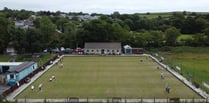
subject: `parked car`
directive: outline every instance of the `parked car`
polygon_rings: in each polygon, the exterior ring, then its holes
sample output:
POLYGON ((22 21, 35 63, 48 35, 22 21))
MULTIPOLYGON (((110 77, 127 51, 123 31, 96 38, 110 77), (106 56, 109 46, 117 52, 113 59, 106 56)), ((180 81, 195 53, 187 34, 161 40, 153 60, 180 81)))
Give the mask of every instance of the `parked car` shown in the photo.
POLYGON ((73 50, 74 49, 66 48, 63 52, 66 54, 72 54, 73 50))

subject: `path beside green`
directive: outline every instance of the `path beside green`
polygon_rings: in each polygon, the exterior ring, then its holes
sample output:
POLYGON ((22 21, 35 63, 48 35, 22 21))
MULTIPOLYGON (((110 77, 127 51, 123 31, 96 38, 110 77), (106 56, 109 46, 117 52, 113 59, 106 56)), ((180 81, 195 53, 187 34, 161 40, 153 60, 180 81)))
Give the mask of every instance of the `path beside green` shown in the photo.
MULTIPOLYGON (((202 53, 189 53, 186 52, 182 53, 160 53, 166 58, 166 62, 172 67, 175 68, 177 66, 181 67, 182 69, 181 73, 184 74, 182 75, 188 79, 192 79, 191 80, 196 83, 200 86, 203 87, 202 85, 202 81, 203 81, 209 84, 209 53, 205 52, 206 53, 200 52, 202 53)), ((204 90, 206 90, 209 94, 209 89, 204 88, 204 90)))

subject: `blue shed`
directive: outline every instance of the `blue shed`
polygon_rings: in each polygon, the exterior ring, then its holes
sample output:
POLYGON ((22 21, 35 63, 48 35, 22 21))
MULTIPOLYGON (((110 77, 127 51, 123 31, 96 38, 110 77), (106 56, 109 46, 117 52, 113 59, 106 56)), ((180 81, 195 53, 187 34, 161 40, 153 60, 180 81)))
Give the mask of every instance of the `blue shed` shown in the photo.
POLYGON ((16 67, 18 65, 22 64, 24 62, 0 62, 0 74, 4 74, 5 73, 10 69, 16 67))
POLYGON ((132 47, 128 45, 125 45, 124 48, 124 53, 127 54, 132 54, 132 47))
POLYGON ((10 85, 12 85, 16 83, 16 82, 21 80, 27 76, 38 68, 38 66, 36 62, 25 62, 13 68, 10 68, 6 74, 6 83, 10 85))
POLYGON ((13 68, 17 66, 18 65, 22 64, 24 62, 0 62, 0 82, 1 84, 5 84, 6 82, 6 75, 5 75, 8 71, 8 70, 13 68))

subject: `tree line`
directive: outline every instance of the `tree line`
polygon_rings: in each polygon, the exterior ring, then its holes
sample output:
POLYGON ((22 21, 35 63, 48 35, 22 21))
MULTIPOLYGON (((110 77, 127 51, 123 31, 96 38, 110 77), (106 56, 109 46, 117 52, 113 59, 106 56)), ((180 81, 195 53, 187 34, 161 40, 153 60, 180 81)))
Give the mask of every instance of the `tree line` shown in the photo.
MULTIPOLYGON (((92 20, 79 20, 76 16, 70 20, 68 17, 62 17, 58 16, 63 12, 54 12, 44 11, 36 12, 24 10, 13 10, 6 8, 0 11, 0 53, 3 53, 8 46, 12 46, 20 53, 31 53, 40 52, 45 49, 49 49, 58 47, 73 48, 73 49, 78 47, 83 48, 85 42, 121 42, 123 45, 128 44, 134 47, 155 48, 159 48, 165 46, 209 46, 209 13, 194 13, 183 11, 185 12, 175 12, 164 14, 155 15, 151 13, 139 14, 120 14, 119 12, 115 12, 111 15, 97 14, 95 13, 90 15, 99 15, 100 18, 92 20), (34 28, 22 29, 14 26, 14 20, 22 20, 30 18, 31 15, 35 15, 39 17, 33 20, 34 28), (191 35, 193 39, 185 38, 179 41, 176 39, 183 34, 191 35)), ((81 12, 79 13, 64 13, 67 15, 88 15, 81 12)))

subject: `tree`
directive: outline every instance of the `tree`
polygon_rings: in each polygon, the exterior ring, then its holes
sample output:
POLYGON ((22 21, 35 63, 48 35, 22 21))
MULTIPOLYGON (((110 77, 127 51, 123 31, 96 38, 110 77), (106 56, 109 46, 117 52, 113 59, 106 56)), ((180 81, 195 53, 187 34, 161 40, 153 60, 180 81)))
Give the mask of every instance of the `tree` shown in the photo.
POLYGON ((129 27, 129 29, 133 31, 134 29, 134 24, 132 20, 130 19, 125 19, 124 23, 129 27))
POLYGON ((204 34, 207 35, 208 39, 209 37, 209 27, 208 27, 204 30, 204 34))
POLYGON ((56 23, 58 30, 61 30, 59 31, 64 32, 64 24, 69 22, 69 20, 65 18, 61 18, 57 20, 56 23))
POLYGON ((67 23, 65 23, 64 26, 64 30, 63 43, 64 48, 65 47, 76 48, 77 44, 77 28, 75 24, 71 22, 67 23))
POLYGON ((190 16, 186 18, 182 27, 181 32, 184 34, 193 34, 197 33, 195 23, 195 19, 192 17, 190 16))
POLYGON ((205 19, 201 18, 197 18, 195 21, 195 26, 194 24, 195 28, 194 28, 196 31, 196 33, 200 33, 203 32, 204 28, 205 29, 207 21, 205 19))
POLYGON ((19 20, 23 20, 29 18, 31 14, 32 16, 33 12, 24 10, 23 8, 22 10, 18 12, 16 17, 15 18, 19 20))
POLYGON ((194 39, 193 42, 193 46, 204 46, 206 42, 206 39, 204 34, 199 33, 193 36, 194 39))
POLYGON ((124 26, 123 28, 120 24, 116 23, 113 23, 112 26, 113 31, 111 35, 111 38, 112 42, 117 41, 123 42, 127 39, 128 35, 128 31, 124 26))
POLYGON ((170 18, 171 25, 179 29, 181 29, 182 28, 184 23, 185 17, 182 13, 176 13, 174 12, 172 16, 170 18))
POLYGON ((180 31, 174 27, 172 27, 168 28, 165 32, 165 34, 166 44, 172 46, 176 45, 176 40, 179 35, 180 35, 180 31))
POLYGON ((27 44, 28 44, 25 31, 24 30, 19 28, 14 28, 16 27, 12 26, 8 29, 11 29, 9 31, 10 39, 9 44, 7 45, 9 45, 15 48, 15 49, 18 53, 22 53, 26 52, 26 48, 28 47, 27 44))
POLYGON ((147 30, 152 30, 153 29, 153 25, 151 20, 147 18, 142 18, 142 19, 137 21, 138 25, 137 23, 138 27, 138 31, 139 29, 144 30, 142 29, 147 30))
POLYGON ((204 31, 204 35, 207 36, 206 41, 206 45, 209 46, 209 27, 207 27, 204 31))
POLYGON ((48 48, 50 48, 50 42, 53 38, 54 35, 52 34, 54 34, 56 29, 56 25, 52 23, 52 22, 49 18, 44 16, 45 17, 42 17, 39 21, 40 27, 39 28, 40 32, 42 39, 41 37, 41 42, 43 46, 43 47, 48 48))
POLYGON ((135 32, 130 32, 127 38, 127 40, 126 44, 128 44, 132 46, 133 47, 142 47, 146 46, 147 43, 145 35, 147 34, 143 33, 135 32))
POLYGON ((158 47, 162 46, 162 44, 164 40, 164 33, 161 31, 151 31, 149 32, 151 36, 151 39, 153 42, 152 46, 154 47, 158 47))
POLYGON ((0 53, 3 53, 4 49, 5 50, 8 45, 10 36, 9 34, 9 30, 8 29, 11 24, 10 24, 9 20, 3 17, 0 17, 0 53))
POLYGON ((112 34, 111 32, 113 31, 111 24, 99 19, 97 20, 93 20, 89 22, 86 22, 84 23, 82 29, 83 27, 83 32, 80 34, 79 39, 84 39, 81 41, 86 42, 105 42, 112 41, 112 37, 111 33, 112 34))
POLYGON ((111 14, 112 18, 116 19, 114 18, 120 18, 120 13, 116 11, 114 12, 113 12, 112 16, 111 14))
POLYGON ((41 51, 43 47, 42 48, 41 39, 40 41, 41 36, 39 32, 37 30, 33 29, 28 29, 26 32, 26 40, 27 44, 25 44, 26 46, 26 48, 25 48, 27 52, 32 53, 32 54, 36 52, 40 52, 41 51))

